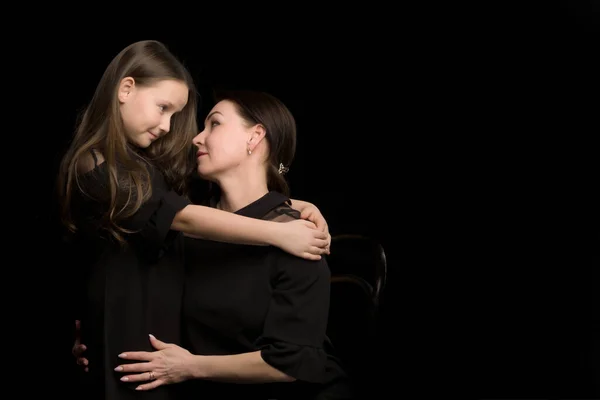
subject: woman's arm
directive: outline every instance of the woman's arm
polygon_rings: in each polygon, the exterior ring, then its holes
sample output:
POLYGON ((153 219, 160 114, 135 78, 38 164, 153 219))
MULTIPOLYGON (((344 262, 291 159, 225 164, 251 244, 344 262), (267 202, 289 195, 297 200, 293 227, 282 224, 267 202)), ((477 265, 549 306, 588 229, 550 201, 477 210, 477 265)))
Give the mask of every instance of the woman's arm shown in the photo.
POLYGON ((208 207, 196 205, 188 205, 176 213, 170 229, 180 231, 193 237, 198 237, 218 241, 242 244, 265 245, 273 245, 293 255, 307 259, 314 260, 320 259, 322 254, 327 253, 328 239, 328 234, 318 229, 310 221, 298 220, 282 223, 261 220, 247 217, 208 207))
POLYGON ((249 383, 291 382, 295 379, 272 367, 263 360, 259 351, 233 355, 211 356, 198 356, 175 344, 163 342, 150 334, 150 342, 157 351, 152 352, 138 351, 126 352, 119 355, 120 358, 132 361, 144 361, 137 363, 128 363, 117 366, 114 370, 123 374, 121 381, 131 383, 141 383, 135 390, 152 390, 162 385, 179 383, 191 379, 201 379, 226 382, 249 383))
POLYGON ((291 382, 297 380, 266 363, 261 356, 260 350, 252 352, 233 355, 209 356, 193 356, 189 362, 190 373, 191 379, 201 379, 226 382, 243 383, 291 382))
POLYGON ((195 355, 177 345, 163 342, 150 335, 151 345, 158 351, 152 352, 127 351, 119 357, 138 363, 120 365, 116 370, 125 374, 121 380, 129 382, 140 382, 139 390, 149 390, 165 384, 171 384, 194 378, 199 379, 244 383, 289 382, 296 380, 314 383, 322 382, 326 379, 325 366, 327 355, 323 349, 328 318, 330 290, 330 273, 325 260, 311 262, 316 264, 309 267, 306 261, 282 252, 276 252, 277 262, 280 267, 273 290, 272 299, 261 336, 255 340, 255 348, 261 350, 231 355, 213 355, 209 356, 195 355))

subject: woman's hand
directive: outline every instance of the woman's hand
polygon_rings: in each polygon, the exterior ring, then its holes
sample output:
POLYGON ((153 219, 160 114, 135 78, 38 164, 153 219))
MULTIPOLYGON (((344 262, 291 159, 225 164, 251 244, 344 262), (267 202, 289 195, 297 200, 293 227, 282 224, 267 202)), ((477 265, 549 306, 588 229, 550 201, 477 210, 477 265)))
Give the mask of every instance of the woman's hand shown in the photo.
POLYGON ((119 357, 129 360, 134 360, 141 361, 140 363, 126 364, 120 365, 114 370, 126 374, 120 379, 125 382, 149 382, 138 386, 135 390, 149 390, 154 389, 162 385, 176 383, 192 378, 191 364, 193 359, 193 355, 185 349, 174 344, 165 343, 150 335, 150 341, 153 347, 159 351, 152 352, 136 351, 121 353, 119 357))
POLYGON ((321 259, 321 255, 327 253, 329 244, 328 240, 329 234, 317 229, 314 223, 301 219, 282 223, 276 223, 280 232, 277 236, 275 245, 287 252, 296 256, 310 260, 317 260, 321 259))

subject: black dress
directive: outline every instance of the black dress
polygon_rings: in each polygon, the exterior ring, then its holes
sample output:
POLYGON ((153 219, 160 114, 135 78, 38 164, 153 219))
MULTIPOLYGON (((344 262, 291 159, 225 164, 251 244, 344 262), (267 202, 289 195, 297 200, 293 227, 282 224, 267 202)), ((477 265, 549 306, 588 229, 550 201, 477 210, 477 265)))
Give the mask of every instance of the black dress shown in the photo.
POLYGON ((98 228, 98 216, 106 207, 106 202, 97 200, 106 198, 108 169, 105 162, 81 177, 81 185, 92 192, 94 199, 79 195, 73 205, 73 210, 83 225, 71 248, 81 288, 76 297, 77 307, 76 318, 81 319, 82 341, 88 348, 85 355, 89 360, 89 373, 81 373, 80 397, 87 399, 171 399, 176 388, 167 386, 150 391, 135 391, 136 384, 125 384, 119 380, 124 374, 113 371, 116 366, 127 361, 116 357, 124 351, 153 351, 148 334, 153 334, 162 341, 180 343, 181 335, 181 321, 180 316, 184 274, 183 255, 183 235, 170 229, 175 214, 189 204, 188 200, 171 191, 161 173, 150 166, 153 187, 152 196, 133 217, 129 218, 124 225, 137 232, 127 235, 128 246, 122 249, 114 242, 106 239, 98 228))
MULTIPOLYGON (((186 399, 352 399, 347 378, 326 337, 330 289, 330 272, 325 260, 310 261, 293 256, 275 247, 238 245, 186 238, 186 278, 183 309, 183 346, 196 355, 230 355, 260 350, 262 357, 268 364, 298 380, 289 383, 247 384, 193 380, 182 383, 186 399)), ((278 192, 270 192, 262 198, 238 211, 237 214, 260 219, 277 220, 298 218, 297 212, 288 206, 289 199, 278 192)))

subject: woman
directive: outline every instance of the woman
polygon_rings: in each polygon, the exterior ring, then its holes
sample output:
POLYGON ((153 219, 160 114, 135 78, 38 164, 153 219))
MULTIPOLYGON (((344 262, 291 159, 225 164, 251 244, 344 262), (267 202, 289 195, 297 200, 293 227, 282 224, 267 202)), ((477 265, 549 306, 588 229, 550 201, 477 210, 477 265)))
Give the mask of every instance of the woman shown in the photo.
MULTIPOLYGON (((311 260, 320 259, 328 244, 327 232, 318 231, 310 221, 295 221, 283 224, 243 217, 212 208, 194 205, 184 196, 190 170, 189 143, 197 129, 195 88, 189 73, 164 45, 155 41, 141 41, 124 48, 109 64, 78 126, 71 144, 62 161, 58 181, 58 191, 63 221, 69 232, 71 262, 80 278, 77 316, 82 322, 82 338, 88 346, 87 357, 94 366, 86 376, 88 390, 84 398, 136 399, 141 395, 120 382, 114 369, 119 361, 117 355, 130 348, 151 349, 146 338, 149 330, 177 344, 181 335, 179 327, 184 275, 183 260, 183 234, 226 242, 276 246, 295 255, 311 260)), ((144 397, 162 399, 171 398, 170 390, 163 388, 144 397)))
MULTIPOLYGON (((308 260, 299 258, 272 247, 257 247, 189 239, 186 248, 187 264, 183 305, 184 347, 169 342, 154 332, 148 332, 155 352, 142 351, 132 347, 119 356, 124 360, 135 364, 121 364, 118 368, 124 382, 136 384, 139 391, 153 390, 169 384, 188 381, 182 384, 183 398, 203 398, 286 399, 290 398, 349 399, 352 394, 347 378, 337 359, 333 356, 326 335, 329 302, 330 272, 325 260, 308 260)), ((293 116, 281 102, 268 94, 251 92, 233 92, 222 97, 206 117, 205 128, 195 139, 199 175, 215 184, 215 190, 209 202, 211 207, 259 220, 295 221, 299 214, 289 206, 288 189, 283 176, 294 156, 296 129, 293 116)))

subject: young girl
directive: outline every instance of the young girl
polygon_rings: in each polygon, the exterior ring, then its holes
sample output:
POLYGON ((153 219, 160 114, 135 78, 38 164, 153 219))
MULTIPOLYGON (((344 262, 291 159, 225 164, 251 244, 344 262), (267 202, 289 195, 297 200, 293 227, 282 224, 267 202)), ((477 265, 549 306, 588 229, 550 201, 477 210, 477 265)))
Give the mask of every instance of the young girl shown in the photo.
MULTIPOLYGON (((70 234, 72 264, 79 278, 76 319, 81 320, 81 335, 88 348, 88 360, 95 365, 85 377, 90 390, 82 397, 120 399, 139 398, 140 394, 122 383, 114 369, 120 362, 118 355, 126 349, 150 349, 147 332, 154 332, 166 340, 178 343, 180 338, 180 315, 183 286, 183 233, 191 236, 233 243, 276 246, 291 254, 314 261, 328 251, 328 233, 318 229, 311 221, 300 220, 284 223, 258 220, 192 204, 185 196, 187 179, 194 165, 190 150, 191 139, 197 132, 196 111, 196 94, 190 74, 165 46, 155 41, 143 41, 132 44, 120 52, 108 66, 79 124, 72 142, 61 163, 58 184, 62 219, 70 234)), ((172 395, 167 387, 143 395, 148 398, 167 399, 172 395)))

